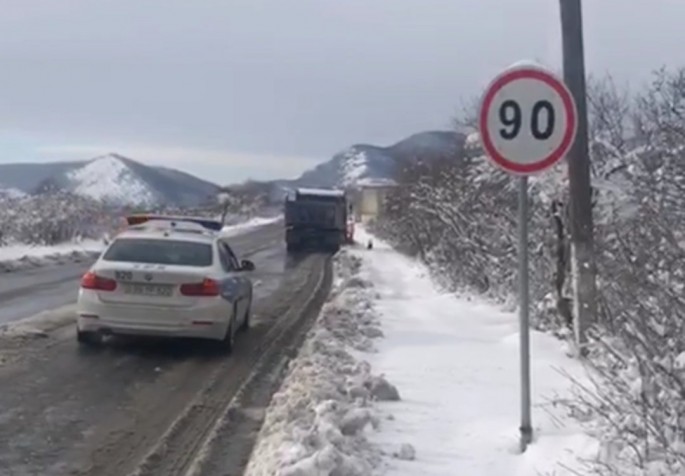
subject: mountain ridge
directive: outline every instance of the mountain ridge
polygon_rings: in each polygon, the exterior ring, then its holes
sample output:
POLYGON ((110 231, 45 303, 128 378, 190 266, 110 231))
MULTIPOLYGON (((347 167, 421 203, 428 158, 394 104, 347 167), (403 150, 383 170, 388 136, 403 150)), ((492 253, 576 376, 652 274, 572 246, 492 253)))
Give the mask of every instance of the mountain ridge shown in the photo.
POLYGON ((358 143, 340 151, 327 160, 302 173, 298 178, 289 180, 256 181, 252 180, 223 187, 174 168, 147 165, 116 153, 111 153, 83 161, 0 164, 0 190, 6 190, 2 195, 37 194, 49 193, 53 191, 65 191, 116 205, 131 205, 154 206, 160 205, 195 206, 214 198, 221 189, 232 190, 242 193, 251 188, 258 189, 269 196, 271 203, 279 201, 290 190, 297 187, 347 188, 369 181, 389 182, 393 179, 406 161, 427 160, 448 155, 457 155, 465 147, 466 135, 457 132, 433 130, 416 133, 388 146, 358 143))
POLYGON ((387 147, 361 143, 353 145, 337 153, 329 160, 320 164, 305 172, 298 178, 290 181, 279 181, 285 186, 349 187, 366 180, 392 180, 404 162, 422 159, 430 160, 448 155, 456 156, 463 151, 466 141, 466 135, 455 131, 442 131, 437 130, 415 133, 387 147))
POLYGON ((164 204, 179 206, 195 206, 214 196, 219 188, 216 184, 200 179, 190 174, 165 167, 158 167, 146 165, 116 153, 111 153, 83 161, 0 164, 0 189, 17 191, 27 194, 42 194, 57 191, 65 191, 117 206, 132 205, 154 206, 164 204))

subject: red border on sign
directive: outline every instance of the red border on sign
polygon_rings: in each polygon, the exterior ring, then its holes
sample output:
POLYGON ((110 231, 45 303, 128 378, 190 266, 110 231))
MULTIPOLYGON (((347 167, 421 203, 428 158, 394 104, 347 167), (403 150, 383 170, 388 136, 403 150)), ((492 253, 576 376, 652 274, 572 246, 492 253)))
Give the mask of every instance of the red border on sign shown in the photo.
POLYGON ((562 159, 572 145, 577 125, 577 116, 574 101, 569 91, 563 83, 551 74, 539 69, 531 68, 524 68, 505 73, 493 82, 488 89, 482 102, 479 120, 480 133, 483 146, 488 156, 498 165, 507 171, 519 174, 528 174, 540 172, 552 166, 562 159), (520 79, 534 79, 543 82, 552 88, 561 98, 564 106, 566 118, 566 130, 560 144, 549 156, 538 162, 527 164, 521 164, 510 161, 500 154, 496 149, 487 128, 487 116, 495 96, 505 85, 520 79))

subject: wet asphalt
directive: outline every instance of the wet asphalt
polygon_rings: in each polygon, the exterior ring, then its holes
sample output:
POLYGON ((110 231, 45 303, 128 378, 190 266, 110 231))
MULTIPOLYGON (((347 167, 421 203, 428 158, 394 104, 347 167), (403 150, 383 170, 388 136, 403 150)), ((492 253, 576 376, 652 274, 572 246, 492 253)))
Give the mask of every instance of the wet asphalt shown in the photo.
MULTIPOLYGON (((213 347, 204 342, 179 340, 115 339, 102 349, 95 351, 81 349, 76 343, 74 325, 68 324, 39 337, 0 337, 0 476, 89 476, 126 475, 162 440, 179 416, 189 412, 181 436, 170 440, 182 445, 194 443, 193 431, 200 435, 214 416, 205 414, 220 402, 228 401, 253 370, 272 329, 291 309, 311 294, 314 274, 321 273, 327 261, 326 256, 288 257, 284 247, 282 224, 278 223, 254 229, 229 239, 239 258, 246 257, 254 261, 257 269, 252 273, 254 288, 253 329, 238 342, 236 352, 228 358, 217 355, 213 347), (3 362, 3 354, 12 356, 3 362)), ((74 303, 80 277, 91 264, 85 261, 0 275, 0 323, 19 319, 74 303)), ((163 471, 170 474, 175 471, 171 466, 163 471)))

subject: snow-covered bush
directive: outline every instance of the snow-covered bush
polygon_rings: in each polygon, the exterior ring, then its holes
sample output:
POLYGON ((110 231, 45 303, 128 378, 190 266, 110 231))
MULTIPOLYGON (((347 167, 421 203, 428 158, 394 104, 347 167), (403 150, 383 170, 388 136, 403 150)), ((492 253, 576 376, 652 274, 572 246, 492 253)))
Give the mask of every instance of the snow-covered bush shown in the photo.
POLYGON ((249 181, 243 184, 230 186, 222 188, 217 196, 217 200, 218 210, 221 215, 222 222, 229 223, 231 216, 238 216, 245 217, 249 219, 262 213, 269 205, 269 196, 271 185, 258 182, 249 181))
MULTIPOLYGON (((579 414, 599 418, 606 451, 597 468, 602 473, 672 475, 685 473, 685 268, 685 70, 673 72, 660 71, 648 91, 636 97, 617 89, 610 80, 592 82, 589 97, 596 251, 598 271, 599 315, 593 334, 590 362, 596 369, 597 384, 580 392, 579 414)), ((397 179, 401 186, 389 197, 384 216, 375 224, 378 232, 406 252, 422 257, 447 286, 473 288, 505 300, 514 296, 516 274, 516 181, 488 164, 477 143, 471 142, 465 157, 432 157, 409 164, 397 179)), ((530 217, 531 290, 537 326, 567 334, 572 320, 570 309, 567 186, 563 165, 549 173, 531 180, 530 217)))
POLYGON ((605 189, 596 230, 600 277, 601 319, 597 327, 592 361, 601 377, 594 389, 584 393, 589 409, 604 419, 607 424, 603 436, 612 452, 607 455, 608 461, 619 462, 609 466, 618 475, 640 474, 659 475, 684 474, 685 468, 685 272, 683 268, 685 236, 685 167, 683 163, 685 140, 685 71, 670 73, 660 71, 650 91, 636 99, 634 110, 626 109, 625 102, 617 94, 606 93, 603 109, 621 111, 623 119, 631 118, 636 143, 628 144, 619 126, 619 115, 599 129, 603 142, 595 148, 595 159, 606 164, 604 182, 614 185, 605 189))
MULTIPOLYGON (((478 148, 470 148, 463 157, 439 157, 407 163, 397 180, 400 186, 389 196, 384 215, 375 225, 376 231, 403 251, 417 255, 432 266, 439 280, 447 287, 468 288, 500 298, 508 298, 515 286, 517 264, 517 182, 505 173, 492 167, 478 148)), ((550 182, 559 175, 559 170, 550 177, 531 182, 530 221, 530 249, 532 294, 536 301, 554 304, 563 298, 566 263, 565 252, 566 233, 559 215, 563 210, 563 193, 558 197, 550 194, 550 182), (554 280, 558 265, 562 267, 561 280, 554 280)))
MULTIPOLYGON (((167 206, 160 206, 155 208, 111 207, 102 202, 70 193, 58 191, 44 194, 21 196, 0 196, 0 247, 16 243, 47 246, 89 238, 98 239, 120 229, 126 215, 134 213, 149 213, 198 216, 217 218, 222 215, 222 204, 217 202, 208 203, 200 206, 183 208, 167 206)), ((243 199, 238 206, 230 209, 225 218, 227 223, 239 222, 257 215, 263 211, 264 203, 259 196, 252 200, 243 199)))
POLYGON ((195 207, 185 207, 185 208, 162 206, 136 211, 163 214, 200 216, 218 220, 227 225, 235 224, 259 216, 269 215, 274 213, 268 202, 268 195, 260 189, 252 188, 246 185, 221 188, 216 196, 206 202, 195 207))
POLYGON ((115 228, 116 217, 103 205, 93 200, 64 192, 12 198, 7 197, 0 200, 0 245, 19 243, 35 245, 54 245, 62 242, 77 241, 86 238, 99 238, 106 232, 115 228))

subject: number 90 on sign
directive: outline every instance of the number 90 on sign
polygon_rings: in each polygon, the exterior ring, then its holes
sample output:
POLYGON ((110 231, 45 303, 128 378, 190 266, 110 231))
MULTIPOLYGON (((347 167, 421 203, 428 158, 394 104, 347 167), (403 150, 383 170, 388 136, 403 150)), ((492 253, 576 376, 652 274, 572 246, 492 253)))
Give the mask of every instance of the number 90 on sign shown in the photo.
POLYGON ((555 164, 567 153, 574 139, 576 126, 576 110, 571 94, 563 83, 550 73, 540 69, 527 67, 507 71, 493 80, 484 97, 479 118, 481 136, 486 153, 499 166, 510 172, 524 174, 539 172, 555 164))
MULTIPOLYGON (((555 111, 553 106, 550 101, 544 99, 536 101, 531 110, 530 129, 533 138, 540 141, 546 141, 553 135, 555 128, 555 111)), ((501 103, 499 110, 499 119, 503 126, 499 133, 502 138, 506 140, 515 140, 521 132, 523 118, 520 104, 514 100, 508 99, 501 103)))

